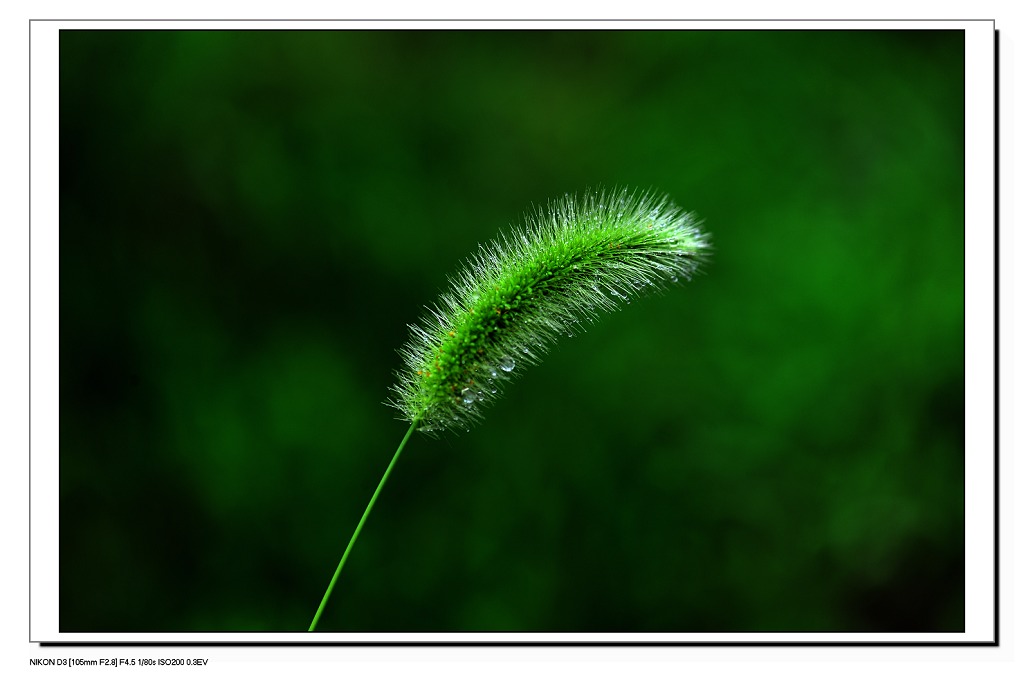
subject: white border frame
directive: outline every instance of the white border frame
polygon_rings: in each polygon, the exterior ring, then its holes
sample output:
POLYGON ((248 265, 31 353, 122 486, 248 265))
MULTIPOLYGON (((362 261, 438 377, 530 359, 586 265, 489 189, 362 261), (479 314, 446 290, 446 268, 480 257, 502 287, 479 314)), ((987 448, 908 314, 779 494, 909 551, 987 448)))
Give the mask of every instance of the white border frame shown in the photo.
POLYGON ((990 21, 871 21, 863 22, 791 21, 750 22, 744 21, 506 21, 348 21, 326 22, 286 21, 33 21, 30 25, 31 135, 30 212, 31 287, 30 640, 37 642, 88 642, 391 643, 736 643, 907 643, 990 644, 996 642, 995 449, 995 391, 994 122, 994 23, 990 21), (59 602, 58 549, 59 353, 58 32, 64 28, 113 29, 323 29, 493 29, 628 28, 804 30, 827 29, 953 29, 965 31, 965 340, 966 460, 965 464, 966 590, 966 629, 965 633, 356 633, 60 633, 58 626, 59 602))

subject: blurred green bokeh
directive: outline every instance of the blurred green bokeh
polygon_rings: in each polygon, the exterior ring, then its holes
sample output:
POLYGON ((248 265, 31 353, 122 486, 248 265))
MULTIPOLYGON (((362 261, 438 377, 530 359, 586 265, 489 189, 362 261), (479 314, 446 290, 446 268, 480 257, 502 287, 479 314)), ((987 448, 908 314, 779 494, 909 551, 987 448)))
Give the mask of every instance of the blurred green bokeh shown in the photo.
POLYGON ((407 330, 471 250, 548 198, 600 185, 654 188, 703 218, 715 245, 712 261, 687 287, 633 304, 560 347, 520 379, 473 432, 442 440, 414 436, 374 510, 320 624, 323 631, 962 631, 964 627, 964 45, 962 32, 802 31, 798 32, 438 31, 400 32, 63 31, 60 38, 60 631, 305 630, 346 542, 405 429, 384 402, 407 330))

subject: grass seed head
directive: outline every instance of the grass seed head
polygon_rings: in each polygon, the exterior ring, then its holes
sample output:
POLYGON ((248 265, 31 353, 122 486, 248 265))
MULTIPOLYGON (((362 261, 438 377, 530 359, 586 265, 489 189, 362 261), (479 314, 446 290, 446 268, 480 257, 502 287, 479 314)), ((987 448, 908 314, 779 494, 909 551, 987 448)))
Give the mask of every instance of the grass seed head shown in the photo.
POLYGON ((619 190, 586 193, 580 197, 567 195, 526 216, 525 224, 482 246, 450 280, 450 288, 417 324, 410 325, 410 339, 399 352, 404 362, 389 400, 406 421, 415 421, 422 432, 463 429, 480 419, 481 408, 501 394, 504 385, 527 366, 534 365, 559 336, 574 336, 603 311, 615 310, 632 298, 692 278, 711 247, 694 216, 678 208, 665 197, 619 190))

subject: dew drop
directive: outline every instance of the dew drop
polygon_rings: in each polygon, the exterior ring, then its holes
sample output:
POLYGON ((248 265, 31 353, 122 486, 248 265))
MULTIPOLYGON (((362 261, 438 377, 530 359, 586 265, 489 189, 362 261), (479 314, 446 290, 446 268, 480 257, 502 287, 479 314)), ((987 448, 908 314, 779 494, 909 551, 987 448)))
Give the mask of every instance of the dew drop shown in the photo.
POLYGON ((676 274, 672 274, 671 276, 670 274, 670 280, 674 283, 678 282, 678 277, 676 274))
POLYGON ((506 372, 511 372, 515 367, 515 363, 514 359, 509 356, 503 356, 499 362, 500 369, 506 372))
POLYGON ((477 394, 471 389, 467 388, 462 390, 462 400, 464 404, 469 405, 473 404, 477 399, 477 394))

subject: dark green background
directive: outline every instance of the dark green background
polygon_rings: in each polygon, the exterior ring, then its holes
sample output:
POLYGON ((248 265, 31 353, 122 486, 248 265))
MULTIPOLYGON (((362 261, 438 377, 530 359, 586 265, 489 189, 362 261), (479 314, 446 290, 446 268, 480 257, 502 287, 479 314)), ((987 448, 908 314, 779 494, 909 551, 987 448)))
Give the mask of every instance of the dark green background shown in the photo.
POLYGON ((962 32, 62 32, 60 40, 60 627, 62 631, 304 630, 346 542, 405 429, 384 401, 407 331, 462 259, 537 202, 598 185, 655 188, 704 219, 716 249, 706 271, 686 287, 633 304, 558 348, 519 380, 473 432, 439 440, 413 436, 364 531, 320 625, 323 630, 418 631, 507 630, 560 631, 962 630, 964 626, 964 505, 963 38, 962 32))

